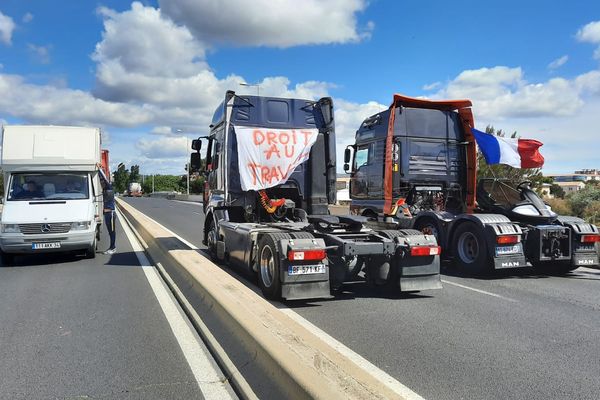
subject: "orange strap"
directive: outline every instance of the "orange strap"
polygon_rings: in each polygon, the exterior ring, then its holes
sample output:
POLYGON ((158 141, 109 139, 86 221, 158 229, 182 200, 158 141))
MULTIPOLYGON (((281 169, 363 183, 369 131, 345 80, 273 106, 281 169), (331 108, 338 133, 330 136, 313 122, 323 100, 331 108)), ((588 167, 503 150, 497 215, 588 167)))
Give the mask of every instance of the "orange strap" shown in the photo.
POLYGON ((392 204, 393 200, 392 198, 393 182, 392 178, 393 150, 393 142, 394 130, 395 112, 396 108, 394 103, 390 108, 390 114, 387 133, 385 149, 384 185, 384 215, 393 215, 392 204))

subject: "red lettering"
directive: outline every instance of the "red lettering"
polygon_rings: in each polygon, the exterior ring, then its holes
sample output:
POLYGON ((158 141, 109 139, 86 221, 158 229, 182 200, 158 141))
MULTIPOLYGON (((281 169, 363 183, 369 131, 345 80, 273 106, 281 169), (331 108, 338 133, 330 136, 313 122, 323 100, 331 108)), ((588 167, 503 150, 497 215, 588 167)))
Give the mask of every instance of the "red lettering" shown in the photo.
POLYGON ((253 140, 254 144, 258 146, 264 142, 265 138, 265 137, 261 130, 255 129, 253 132, 253 140), (260 134, 260 138, 259 136, 260 134))
POLYGON ((302 130, 301 133, 304 134, 304 143, 305 147, 307 145, 309 141, 308 140, 312 133, 313 132, 302 130))
POLYGON ((294 130, 292 130, 292 136, 294 145, 297 144, 297 138, 296 131, 294 130))
POLYGON ((260 165, 252 163, 248 163, 248 167, 250 168, 253 182, 254 185, 256 185, 257 181, 257 168, 261 167, 260 166, 260 165))
POLYGON ((286 132, 281 131, 279 137, 279 143, 285 145, 286 145, 289 143, 290 139, 289 134, 286 132))
POLYGON ((290 147, 286 145, 284 149, 285 151, 285 157, 290 158, 292 158, 294 154, 295 148, 296 147, 292 145, 290 150, 290 147))
POLYGON ((267 141, 268 145, 277 144, 277 140, 276 139, 277 135, 276 133, 271 131, 267 131, 266 135, 267 137, 267 141))
POLYGON ((277 158, 281 158, 280 152, 276 145, 274 143, 269 149, 264 152, 267 160, 271 160, 270 159, 274 153, 277 155, 277 158))
POLYGON ((261 183, 263 183, 270 182, 269 171, 270 173, 269 167, 263 166, 261 168, 261 183))

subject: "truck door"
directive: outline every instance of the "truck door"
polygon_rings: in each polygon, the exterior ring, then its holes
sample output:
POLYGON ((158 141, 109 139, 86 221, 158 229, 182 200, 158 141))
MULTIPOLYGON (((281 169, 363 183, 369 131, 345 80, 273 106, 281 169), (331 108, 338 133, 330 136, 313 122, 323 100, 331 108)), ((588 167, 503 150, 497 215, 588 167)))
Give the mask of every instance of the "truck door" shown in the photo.
POLYGON ((352 170, 354 171, 351 178, 351 198, 358 199, 368 199, 369 166, 369 149, 372 145, 368 142, 367 144, 357 145, 354 157, 354 164, 352 170))

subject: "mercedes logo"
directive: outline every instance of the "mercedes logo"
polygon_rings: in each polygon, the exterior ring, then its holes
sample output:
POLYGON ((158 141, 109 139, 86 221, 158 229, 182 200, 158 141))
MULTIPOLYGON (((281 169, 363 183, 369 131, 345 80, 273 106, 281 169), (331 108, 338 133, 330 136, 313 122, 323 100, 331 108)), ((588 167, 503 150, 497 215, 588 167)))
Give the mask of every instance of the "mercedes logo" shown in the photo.
POLYGON ((41 231, 42 233, 46 233, 50 232, 51 228, 49 224, 46 223, 41 225, 41 231))

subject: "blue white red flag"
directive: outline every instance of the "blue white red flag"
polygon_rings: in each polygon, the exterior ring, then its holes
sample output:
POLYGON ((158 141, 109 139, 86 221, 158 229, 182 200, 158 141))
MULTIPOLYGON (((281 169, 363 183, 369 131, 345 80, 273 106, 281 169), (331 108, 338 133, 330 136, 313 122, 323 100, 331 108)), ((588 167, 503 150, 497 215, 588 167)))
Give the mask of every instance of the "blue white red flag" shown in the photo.
POLYGON ((473 128, 470 128, 482 153, 488 165, 497 164, 505 164, 517 168, 538 168, 542 167, 544 163, 544 158, 538 150, 544 144, 534 139, 506 138, 482 132, 473 128))

